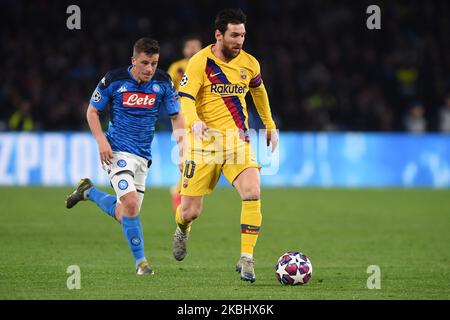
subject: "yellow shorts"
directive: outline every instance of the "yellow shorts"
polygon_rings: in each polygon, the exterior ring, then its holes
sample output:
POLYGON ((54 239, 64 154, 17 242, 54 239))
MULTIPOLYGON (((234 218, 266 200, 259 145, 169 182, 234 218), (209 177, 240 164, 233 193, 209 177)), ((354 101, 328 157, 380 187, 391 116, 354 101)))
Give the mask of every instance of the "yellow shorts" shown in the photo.
POLYGON ((191 145, 188 149, 184 163, 181 190, 180 194, 190 196, 201 196, 210 193, 216 185, 222 172, 231 185, 238 175, 247 168, 253 167, 261 169, 254 155, 249 142, 236 139, 233 144, 227 146, 222 143, 210 144, 203 143, 195 147, 191 145))

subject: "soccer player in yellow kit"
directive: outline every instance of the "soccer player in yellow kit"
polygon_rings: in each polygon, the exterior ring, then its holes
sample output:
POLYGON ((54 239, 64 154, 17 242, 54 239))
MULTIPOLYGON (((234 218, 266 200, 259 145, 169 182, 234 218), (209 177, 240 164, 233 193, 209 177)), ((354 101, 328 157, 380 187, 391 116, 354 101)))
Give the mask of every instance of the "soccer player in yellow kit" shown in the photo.
POLYGON ((180 82, 179 95, 181 99, 181 109, 185 119, 186 137, 186 150, 181 192, 181 204, 176 211, 177 228, 173 240, 173 253, 176 260, 183 260, 187 252, 187 242, 192 221, 200 215, 204 196, 212 191, 222 173, 239 193, 242 200, 241 221, 241 255, 236 267, 242 280, 254 282, 256 278, 254 268, 253 254, 262 220, 260 198, 260 167, 251 150, 248 133, 248 115, 245 100, 246 93, 250 91, 257 110, 266 128, 267 145, 272 144, 272 152, 277 147, 278 137, 275 124, 272 118, 267 94, 260 73, 260 65, 254 57, 242 50, 246 32, 245 25, 247 16, 239 9, 225 9, 217 14, 215 22, 215 33, 216 43, 208 46, 200 51, 190 59, 185 74, 180 82))
POLYGON ((172 63, 169 67, 167 73, 170 75, 173 82, 176 90, 179 91, 179 84, 183 75, 184 75, 189 59, 198 52, 202 49, 202 42, 199 36, 193 35, 187 35, 183 40, 183 46, 182 50, 183 58, 172 63))
MULTIPOLYGON (((184 75, 189 59, 195 54, 202 49, 202 42, 199 36, 193 35, 187 35, 183 40, 183 46, 182 50, 183 58, 172 63, 169 67, 167 72, 170 76, 174 84, 176 92, 179 90, 179 84, 183 75, 184 75)), ((172 203, 173 210, 176 211, 176 208, 180 205, 181 201, 180 190, 181 192, 181 180, 178 183, 170 188, 172 203)))

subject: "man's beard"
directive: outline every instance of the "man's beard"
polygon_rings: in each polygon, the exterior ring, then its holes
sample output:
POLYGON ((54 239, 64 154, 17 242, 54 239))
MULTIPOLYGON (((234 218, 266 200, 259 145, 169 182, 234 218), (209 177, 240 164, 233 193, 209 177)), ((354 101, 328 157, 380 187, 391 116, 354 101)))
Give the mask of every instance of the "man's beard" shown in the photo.
POLYGON ((225 47, 222 48, 222 53, 226 59, 230 60, 234 58, 238 55, 239 55, 240 51, 240 48, 238 52, 238 53, 235 54, 232 49, 229 49, 225 47))

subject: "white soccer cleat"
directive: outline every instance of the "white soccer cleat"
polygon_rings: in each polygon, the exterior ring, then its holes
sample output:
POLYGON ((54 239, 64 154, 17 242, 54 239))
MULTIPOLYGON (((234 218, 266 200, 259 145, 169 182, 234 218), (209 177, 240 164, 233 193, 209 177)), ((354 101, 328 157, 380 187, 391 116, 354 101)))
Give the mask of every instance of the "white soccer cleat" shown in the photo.
POLYGON ((241 256, 236 266, 236 272, 239 272, 241 276, 241 279, 245 281, 249 281, 252 283, 256 281, 256 277, 254 269, 254 261, 252 258, 241 256))

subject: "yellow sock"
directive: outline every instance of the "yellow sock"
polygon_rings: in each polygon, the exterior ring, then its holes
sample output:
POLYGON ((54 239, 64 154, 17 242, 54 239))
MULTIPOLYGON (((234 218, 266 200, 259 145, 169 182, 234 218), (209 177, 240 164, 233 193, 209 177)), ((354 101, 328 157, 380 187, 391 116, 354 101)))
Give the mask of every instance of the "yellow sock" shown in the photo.
POLYGON ((241 255, 245 254, 253 256, 253 252, 257 241, 262 220, 261 209, 261 204, 259 199, 257 200, 246 200, 242 201, 241 220, 241 255))
POLYGON ((181 213, 181 205, 179 205, 176 210, 175 219, 178 226, 178 227, 182 233, 186 234, 186 233, 190 232, 191 226, 191 222, 187 223, 186 223, 182 220, 181 213))

